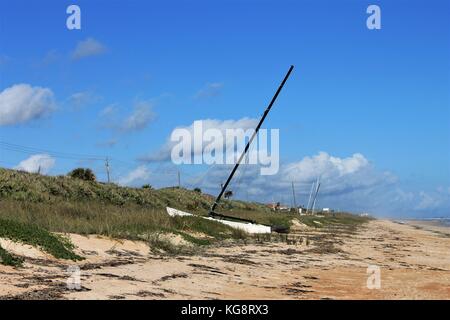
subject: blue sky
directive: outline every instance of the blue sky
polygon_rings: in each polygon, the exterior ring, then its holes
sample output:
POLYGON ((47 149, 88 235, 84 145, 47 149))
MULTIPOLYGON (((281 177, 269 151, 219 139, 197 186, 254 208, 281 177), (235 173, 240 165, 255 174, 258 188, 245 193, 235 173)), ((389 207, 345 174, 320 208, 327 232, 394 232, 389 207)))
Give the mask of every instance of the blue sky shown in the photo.
MULTIPOLYGON (((314 176, 323 175, 323 194, 319 199, 320 205, 356 211, 368 211, 382 215, 417 216, 450 215, 450 5, 448 1, 203 1, 0 1, 0 95, 19 84, 29 85, 16 90, 32 90, 31 95, 51 91, 48 102, 52 107, 38 112, 21 122, 13 117, 0 123, 0 140, 7 143, 36 148, 32 150, 18 147, 0 149, 0 165, 11 168, 35 154, 49 153, 54 161, 48 168, 48 174, 62 174, 79 165, 92 166, 101 180, 105 179, 103 161, 80 161, 81 155, 110 156, 114 180, 136 185, 146 182, 156 186, 173 185, 176 180, 173 167, 168 164, 144 163, 137 159, 159 151, 175 127, 188 126, 198 119, 234 120, 259 117, 289 66, 293 63, 296 68, 265 124, 265 128, 279 128, 281 161, 283 166, 297 165, 300 174, 292 178, 298 186, 298 197, 303 204, 314 176), (82 30, 66 29, 66 9, 72 2, 80 6, 82 30), (381 7, 381 30, 368 30, 366 9, 372 3, 381 7), (342 167, 350 166, 356 161, 360 165, 349 173, 342 173, 342 167), (315 163, 318 172, 309 172, 308 159, 315 163)), ((246 176, 251 200, 290 202, 289 183, 280 177, 277 186, 267 186, 268 181, 246 176)), ((209 168, 184 166, 180 169, 188 187, 197 185, 216 194, 218 182, 196 178, 209 168)), ((237 197, 246 198, 249 192, 236 192, 237 197)), ((218 180, 227 174, 223 167, 218 180)), ((5 112, 14 112, 1 105, 5 112)))

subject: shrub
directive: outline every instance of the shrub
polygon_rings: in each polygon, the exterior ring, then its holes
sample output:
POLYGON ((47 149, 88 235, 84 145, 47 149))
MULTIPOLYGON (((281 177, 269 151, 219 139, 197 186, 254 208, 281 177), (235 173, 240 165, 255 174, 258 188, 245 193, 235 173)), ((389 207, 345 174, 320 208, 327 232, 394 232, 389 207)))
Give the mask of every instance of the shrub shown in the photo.
POLYGON ((202 193, 202 190, 199 188, 194 188, 194 190, 195 192, 202 193))
MULTIPOLYGON (((0 219, 0 237, 10 239, 13 241, 25 243, 39 248, 57 258, 74 260, 82 260, 83 258, 79 256, 72 251, 74 247, 70 240, 60 235, 55 235, 48 231, 33 224, 20 222, 7 219, 0 219)), ((10 262, 14 258, 8 256, 5 252, 1 252, 3 264, 10 262)))
POLYGON ((233 192, 230 190, 226 191, 224 194, 224 198, 228 199, 232 197, 233 196, 233 192))
POLYGON ((68 177, 69 176, 73 178, 81 179, 87 181, 95 181, 96 179, 96 177, 92 170, 88 168, 77 168, 68 173, 68 177))
POLYGON ((152 186, 148 184, 145 184, 141 187, 144 189, 152 189, 152 186))
POLYGON ((0 246, 0 264, 12 266, 21 266, 23 261, 23 259, 19 257, 13 255, 0 246))

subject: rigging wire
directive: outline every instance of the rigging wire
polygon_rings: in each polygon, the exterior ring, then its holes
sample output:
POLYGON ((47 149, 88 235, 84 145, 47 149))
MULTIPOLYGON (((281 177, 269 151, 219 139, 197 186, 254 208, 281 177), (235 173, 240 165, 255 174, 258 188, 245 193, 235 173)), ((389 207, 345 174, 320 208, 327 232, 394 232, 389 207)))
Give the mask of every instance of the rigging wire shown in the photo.
MULTIPOLYGON (((241 171, 240 169, 240 174, 236 182, 236 183, 233 184, 240 193, 242 190, 241 183, 246 173, 248 166, 250 165, 249 160, 250 155, 253 150, 255 146, 255 144, 252 144, 249 149, 245 157, 243 165, 241 171)), ((258 137, 258 133, 256 137, 257 139, 258 137)))

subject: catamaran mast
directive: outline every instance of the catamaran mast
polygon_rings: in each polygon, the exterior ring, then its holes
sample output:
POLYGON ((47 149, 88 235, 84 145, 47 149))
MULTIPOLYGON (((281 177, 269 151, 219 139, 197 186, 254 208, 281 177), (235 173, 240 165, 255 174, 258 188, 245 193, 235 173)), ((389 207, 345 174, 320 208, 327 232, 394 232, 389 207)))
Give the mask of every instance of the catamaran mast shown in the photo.
POLYGON ((294 186, 294 182, 292 180, 292 185, 293 201, 293 206, 295 209, 295 210, 299 209, 297 207, 296 201, 295 190, 294 186))
POLYGON ((214 212, 214 211, 218 204, 221 198, 228 186, 230 182, 241 162, 245 155, 249 149, 250 145, 257 134, 261 126, 278 96, 291 73, 294 67, 292 64, 269 104, 261 118, 250 139, 246 145, 244 150, 240 156, 238 160, 224 185, 223 185, 221 190, 215 201, 211 207, 209 214, 211 216, 222 216, 214 212))
POLYGON ((309 198, 308 203, 306 208, 307 212, 309 211, 312 197, 313 191, 314 191, 315 181, 313 181, 311 187, 309 198))
POLYGON ((318 182, 316 191, 314 197, 312 207, 312 214, 314 214, 314 211, 316 203, 317 197, 321 184, 322 183, 318 182))

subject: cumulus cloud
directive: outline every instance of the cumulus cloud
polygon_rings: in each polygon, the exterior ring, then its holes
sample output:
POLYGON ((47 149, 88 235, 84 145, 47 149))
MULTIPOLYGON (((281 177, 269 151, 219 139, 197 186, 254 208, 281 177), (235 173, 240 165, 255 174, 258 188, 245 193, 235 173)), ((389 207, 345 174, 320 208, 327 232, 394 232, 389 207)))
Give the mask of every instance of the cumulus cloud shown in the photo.
POLYGON ((281 177, 284 182, 295 181, 300 181, 309 183, 313 181, 318 177, 324 182, 322 193, 338 194, 358 189, 369 188, 376 185, 395 183, 396 177, 388 172, 377 172, 367 159, 361 153, 356 153, 349 157, 345 158, 334 157, 325 152, 321 152, 313 157, 305 157, 300 161, 284 165, 281 171, 281 177))
MULTIPOLYGON (((322 185, 321 195, 332 195, 336 196, 342 194, 350 193, 356 190, 368 189, 380 185, 388 185, 393 183, 397 180, 391 173, 376 171, 370 163, 363 155, 358 153, 346 158, 340 158, 331 156, 325 152, 321 152, 314 156, 308 156, 297 162, 285 163, 281 165, 278 174, 271 176, 259 175, 259 165, 245 165, 240 169, 240 173, 245 172, 245 176, 239 178, 241 184, 245 184, 246 188, 251 189, 251 193, 267 199, 275 193, 284 193, 289 190, 293 181, 298 184, 297 191, 303 194, 308 194, 312 183, 320 177, 322 185)), ((209 186, 217 186, 226 178, 230 171, 231 166, 218 166, 209 176, 209 181, 204 182, 209 186)))
MULTIPOLYGON (((316 208, 330 207, 336 210, 356 212, 366 212, 376 216, 404 218, 450 216, 450 187, 440 187, 433 190, 410 190, 411 186, 405 184, 395 175, 388 171, 379 170, 367 157, 360 153, 356 153, 343 157, 333 156, 323 151, 311 156, 306 156, 298 161, 281 163, 279 172, 275 175, 269 176, 260 175, 260 165, 241 165, 235 175, 229 187, 238 199, 248 199, 252 201, 265 202, 279 201, 287 205, 292 205, 292 182, 294 182, 297 204, 307 206, 312 183, 320 177, 321 187, 316 204, 316 208)), ((224 183, 234 165, 212 165, 207 170, 184 175, 183 184, 190 188, 199 187, 206 192, 215 195, 220 191, 220 186, 224 183)), ((153 174, 153 184, 163 185, 172 185, 177 182, 171 180, 164 183, 165 175, 161 181, 153 174)), ((168 158, 168 153, 164 150, 156 155, 164 159, 168 158)), ((154 171, 159 174, 159 169, 154 171)))
MULTIPOLYGON (((241 165, 229 187, 234 193, 237 198, 266 202, 279 201, 290 206, 292 199, 291 185, 294 181, 295 187, 297 204, 307 205, 312 184, 319 178, 321 185, 316 208, 329 207, 339 210, 346 210, 354 212, 366 212, 380 216, 403 217, 434 216, 448 216, 450 212, 450 188, 442 187, 435 190, 411 190, 411 186, 403 184, 398 177, 389 171, 379 170, 367 157, 360 153, 355 153, 342 157, 331 155, 326 152, 320 152, 311 156, 306 156, 297 161, 281 163, 277 174, 266 176, 260 174, 261 165, 241 165)), ((207 172, 198 172, 185 179, 186 186, 199 187, 209 193, 217 194, 231 171, 233 165, 213 165, 208 168, 207 172)), ((225 136, 226 129, 253 129, 257 123, 256 119, 243 118, 239 120, 220 120, 210 119, 202 120, 203 132, 211 128, 217 129, 225 136)), ((172 150, 177 143, 168 138, 165 144, 155 152, 140 158, 140 160, 151 162, 170 163, 172 150)), ((194 134, 195 122, 187 126, 175 128, 171 135, 178 129, 186 130, 191 138, 191 157, 202 152, 208 148, 208 143, 194 134)), ((224 141, 223 146, 224 151, 233 147, 224 141)))
POLYGON ((87 39, 79 42, 72 53, 72 58, 76 60, 88 57, 102 54, 106 51, 106 47, 101 43, 93 38, 87 38, 87 39))
POLYGON ((156 115, 153 110, 153 104, 148 101, 139 101, 134 104, 132 112, 126 116, 122 116, 118 104, 112 104, 106 107, 100 112, 99 116, 102 127, 110 129, 120 133, 127 133, 144 129, 155 119, 156 115))
POLYGON ((128 132, 131 131, 137 131, 146 128, 149 123, 156 117, 152 109, 152 105, 150 102, 142 101, 136 104, 132 113, 127 117, 124 120, 120 126, 120 130, 128 132))
POLYGON ((116 116, 117 112, 118 112, 118 108, 117 104, 113 104, 109 105, 100 111, 100 114, 99 114, 101 118, 107 118, 111 119, 112 117, 116 116))
POLYGON ((11 125, 23 123, 31 120, 40 118, 50 113, 55 109, 56 105, 53 92, 49 88, 33 87, 28 84, 16 84, 0 92, 0 125, 11 125))
POLYGON ((446 207, 450 209, 450 192, 449 188, 444 188, 436 188, 436 190, 428 191, 429 192, 423 191, 419 192, 417 199, 417 203, 414 209, 421 211, 430 211, 439 210, 439 208, 446 207))
MULTIPOLYGON (((316 179, 320 177, 321 186, 316 207, 328 207, 356 212, 366 212, 380 216, 408 217, 423 216, 448 216, 450 209, 450 189, 444 187, 429 191, 409 191, 393 173, 379 170, 362 154, 356 153, 347 157, 337 157, 324 152, 311 156, 307 156, 298 161, 281 164, 278 174, 271 176, 260 175, 259 165, 242 165, 237 172, 229 188, 239 198, 244 199, 249 196, 251 200, 262 202, 279 201, 288 205, 292 203, 292 192, 291 185, 293 181, 295 186, 297 205, 307 205, 312 184, 316 179)), ((230 165, 217 165, 209 168, 207 174, 201 173, 187 181, 211 194, 218 194, 220 186, 227 178, 232 168, 230 165)))
POLYGON ((85 106, 98 102, 101 98, 89 91, 83 91, 81 92, 77 92, 69 96, 68 101, 69 104, 75 109, 79 109, 85 106))
MULTIPOLYGON (((179 142, 171 141, 170 136, 177 130, 186 130, 191 137, 192 155, 201 154, 204 150, 208 151, 208 145, 211 143, 206 141, 201 137, 194 134, 195 122, 194 122, 188 126, 181 126, 174 129, 164 145, 156 152, 146 156, 142 156, 140 160, 152 162, 153 161, 167 161, 171 159, 172 148, 179 142)), ((254 129, 258 122, 258 119, 247 118, 243 118, 238 120, 222 120, 212 119, 196 120, 201 121, 202 131, 204 132, 209 129, 215 129, 220 131, 223 137, 226 137, 226 130, 229 129, 235 130, 236 129, 243 129, 237 131, 237 141, 244 140, 248 129, 249 130, 254 129)), ((231 151, 235 146, 234 141, 224 139, 223 151, 231 151)))
POLYGON ((214 83, 209 83, 207 84, 196 93, 195 98, 198 99, 204 99, 216 97, 220 95, 222 91, 223 85, 223 83, 220 83, 216 82, 214 83))
POLYGON ((50 156, 51 155, 45 154, 37 154, 32 156, 20 162, 14 169, 28 172, 35 173, 39 172, 46 175, 55 164, 55 159, 50 156))
POLYGON ((136 185, 145 183, 149 178, 150 176, 150 171, 145 165, 141 165, 136 168, 128 173, 124 176, 119 178, 117 182, 121 185, 128 186, 136 186, 136 185))

